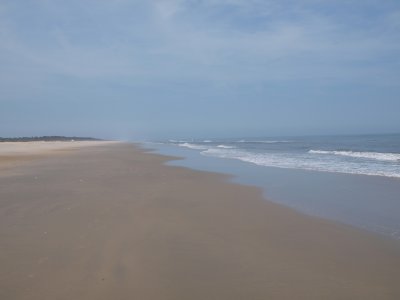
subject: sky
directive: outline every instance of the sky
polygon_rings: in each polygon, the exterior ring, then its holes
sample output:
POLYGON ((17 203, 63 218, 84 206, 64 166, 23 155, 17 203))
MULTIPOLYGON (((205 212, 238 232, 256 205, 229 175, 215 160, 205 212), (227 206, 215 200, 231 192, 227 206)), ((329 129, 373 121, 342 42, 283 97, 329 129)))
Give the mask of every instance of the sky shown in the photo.
POLYGON ((400 1, 394 0, 176 0, 0 0, 0 136, 67 135, 136 140, 162 138, 273 136, 335 134, 400 133, 400 1))

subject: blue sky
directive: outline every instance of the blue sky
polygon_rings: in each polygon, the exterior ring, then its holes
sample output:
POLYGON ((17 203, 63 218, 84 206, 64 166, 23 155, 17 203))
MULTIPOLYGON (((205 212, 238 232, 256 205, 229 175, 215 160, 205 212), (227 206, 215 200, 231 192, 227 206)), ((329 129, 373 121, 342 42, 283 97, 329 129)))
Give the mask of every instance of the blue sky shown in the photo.
POLYGON ((85 135, 126 139, 191 137, 252 136, 400 132, 400 2, 396 0, 331 0, 280 0, 164 0, 147 1, 109 0, 2 0, 0 6, 0 136, 61 135, 85 135))

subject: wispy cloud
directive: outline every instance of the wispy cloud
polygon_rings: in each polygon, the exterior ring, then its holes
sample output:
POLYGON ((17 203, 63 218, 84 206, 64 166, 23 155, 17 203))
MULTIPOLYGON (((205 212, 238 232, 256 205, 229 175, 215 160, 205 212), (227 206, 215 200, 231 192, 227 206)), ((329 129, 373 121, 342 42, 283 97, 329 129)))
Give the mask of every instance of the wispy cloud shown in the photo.
POLYGON ((319 1, 300 1, 288 3, 284 1, 249 1, 231 0, 219 1, 161 0, 152 2, 144 1, 76 1, 62 2, 42 1, 40 5, 30 4, 32 11, 19 12, 25 8, 14 4, 0 9, 5 19, 1 25, 1 48, 4 56, 19 60, 21 65, 32 66, 45 73, 57 73, 84 78, 118 77, 174 79, 201 78, 207 80, 216 76, 218 80, 239 81, 248 79, 257 81, 272 80, 319 79, 323 77, 337 80, 376 81, 374 74, 380 67, 384 82, 393 82, 400 74, 391 68, 385 69, 387 56, 396 56, 400 48, 397 14, 390 11, 372 12, 373 6, 366 12, 358 11, 363 5, 353 5, 354 12, 336 14, 335 7, 329 12, 324 11, 324 5, 319 1))
MULTIPOLYGON (((371 120, 389 124, 384 128, 393 128, 398 122, 398 95, 400 91, 400 5, 398 0, 337 0, 333 1, 311 0, 102 0, 27 0, 23 1, 3 0, 0 4, 0 129, 14 128, 16 115, 25 120, 19 109, 21 103, 43 118, 43 112, 52 109, 52 121, 62 119, 68 127, 69 118, 76 110, 70 107, 81 106, 81 124, 87 124, 83 110, 92 112, 93 128, 108 127, 94 117, 108 119, 113 114, 112 124, 123 129, 127 123, 144 130, 150 126, 148 120, 158 118, 164 131, 197 126, 199 133, 206 123, 210 131, 225 122, 230 129, 242 127, 236 121, 244 117, 255 128, 289 128, 288 115, 292 119, 294 130, 306 124, 320 128, 322 121, 330 121, 326 128, 337 128, 337 124, 370 124, 371 120), (371 116, 366 122, 353 121, 351 117, 359 112, 358 100, 368 103, 374 113, 384 106, 380 118, 371 116), (351 102, 354 109, 347 113, 347 123, 342 123, 344 102, 348 110, 351 102), (267 120, 263 113, 273 109, 267 120), (230 120, 227 114, 227 106, 232 110, 230 120)), ((49 126, 40 119, 38 125, 49 126)))
POLYGON ((382 3, 378 1, 335 1, 329 2, 313 0, 295 1, 226 0, 220 1, 211 0, 105 1, 42 1, 21 2, 9 1, 2 2, 0 6, 0 58, 2 66, 0 73, 0 87, 4 92, 19 86, 30 87, 34 90, 45 89, 54 76, 63 76, 82 80, 106 82, 121 82, 129 86, 157 86, 172 82, 190 83, 199 82, 218 86, 259 85, 274 83, 286 84, 297 81, 326 85, 349 84, 391 86, 397 86, 400 78, 400 34, 399 21, 400 7, 391 1, 382 3))

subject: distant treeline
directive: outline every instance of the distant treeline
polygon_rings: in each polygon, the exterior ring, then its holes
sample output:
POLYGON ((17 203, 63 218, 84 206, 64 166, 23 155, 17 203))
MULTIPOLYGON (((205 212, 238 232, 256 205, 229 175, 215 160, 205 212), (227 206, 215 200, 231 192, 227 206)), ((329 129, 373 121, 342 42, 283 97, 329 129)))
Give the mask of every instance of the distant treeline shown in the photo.
POLYGON ((98 141, 102 139, 98 139, 89 137, 76 137, 56 136, 36 136, 34 137, 24 137, 4 138, 0 137, 0 142, 21 142, 40 141, 98 141))

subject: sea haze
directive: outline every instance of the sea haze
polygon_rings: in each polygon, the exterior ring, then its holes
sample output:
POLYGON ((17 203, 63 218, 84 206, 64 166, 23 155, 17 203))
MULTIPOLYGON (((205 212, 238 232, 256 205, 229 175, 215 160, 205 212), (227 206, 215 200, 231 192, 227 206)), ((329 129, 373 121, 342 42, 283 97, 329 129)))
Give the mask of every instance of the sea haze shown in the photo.
POLYGON ((172 162, 170 164, 188 167, 195 169, 233 174, 235 182, 255 185, 263 189, 268 199, 291 207, 305 213, 334 220, 400 239, 400 134, 387 135, 329 136, 266 138, 191 139, 167 140, 149 144, 151 148, 156 148, 158 153, 179 156, 186 159, 172 162))

